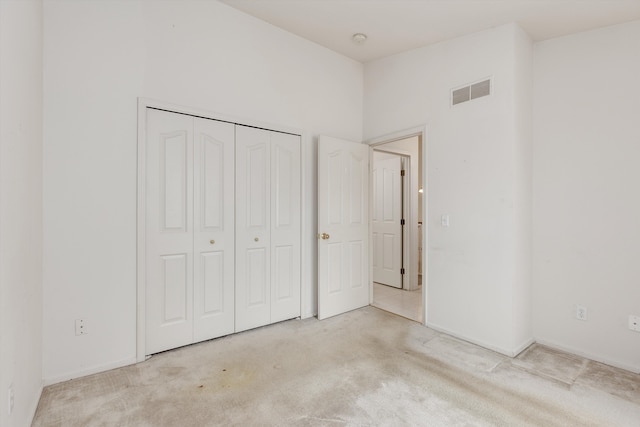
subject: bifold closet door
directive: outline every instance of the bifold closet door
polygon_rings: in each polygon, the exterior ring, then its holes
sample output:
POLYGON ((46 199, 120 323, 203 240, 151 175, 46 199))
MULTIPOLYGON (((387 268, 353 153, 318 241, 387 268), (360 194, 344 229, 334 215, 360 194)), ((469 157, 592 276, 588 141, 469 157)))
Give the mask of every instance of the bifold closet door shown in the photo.
POLYGON ((235 126, 230 123, 199 118, 194 118, 194 317, 194 343, 233 333, 235 316, 234 263, 235 252, 234 231, 235 216, 234 207, 234 156, 235 126))
POLYGON ((234 264, 233 229, 233 159, 234 125, 225 123, 147 108, 145 150, 146 180, 145 184, 146 210, 146 353, 150 354, 231 333, 234 328, 233 300, 234 264))
POLYGON ((236 130, 236 331, 241 331, 300 316, 300 137, 292 135, 237 125, 236 130))

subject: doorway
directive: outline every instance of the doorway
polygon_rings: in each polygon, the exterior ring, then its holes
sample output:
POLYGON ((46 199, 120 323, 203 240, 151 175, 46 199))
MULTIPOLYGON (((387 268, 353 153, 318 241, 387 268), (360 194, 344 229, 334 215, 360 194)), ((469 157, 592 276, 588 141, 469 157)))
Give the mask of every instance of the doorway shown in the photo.
POLYGON ((373 244, 373 270, 372 300, 371 305, 424 324, 424 301, 422 281, 422 206, 423 202, 422 157, 422 133, 413 135, 387 139, 371 145, 374 151, 372 158, 372 207, 371 224, 373 244), (395 168, 399 168, 401 172, 396 174, 395 168))

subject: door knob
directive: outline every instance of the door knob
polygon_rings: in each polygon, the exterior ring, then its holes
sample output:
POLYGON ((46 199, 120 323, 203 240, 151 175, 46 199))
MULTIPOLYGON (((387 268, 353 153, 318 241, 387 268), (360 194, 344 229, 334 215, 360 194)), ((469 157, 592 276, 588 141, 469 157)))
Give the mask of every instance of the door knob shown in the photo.
POLYGON ((256 236, 254 239, 255 242, 258 242, 259 240, 258 236, 257 238, 256 236))
POLYGON ((215 244, 215 240, 210 240, 210 244, 212 245, 215 244))
POLYGON ((325 240, 328 240, 330 237, 330 235, 326 233, 321 233, 323 234, 318 234, 318 238, 325 240))

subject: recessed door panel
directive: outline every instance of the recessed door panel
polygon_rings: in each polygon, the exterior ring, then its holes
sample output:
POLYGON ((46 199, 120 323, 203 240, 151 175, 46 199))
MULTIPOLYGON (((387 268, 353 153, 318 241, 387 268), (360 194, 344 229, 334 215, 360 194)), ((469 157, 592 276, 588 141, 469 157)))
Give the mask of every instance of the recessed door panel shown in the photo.
POLYGON ((188 171, 187 159, 188 151, 187 130, 161 134, 160 150, 161 162, 160 168, 161 196, 162 202, 161 212, 163 213, 164 231, 179 230, 183 231, 186 229, 187 201, 187 175, 188 171))
POLYGON ((393 270, 395 266, 394 259, 394 251, 395 249, 394 244, 397 237, 393 234, 384 233, 383 236, 383 248, 382 246, 383 263, 382 268, 386 270, 393 270))
POLYGON ((366 153, 367 159, 364 158, 364 153, 349 153, 347 157, 348 161, 348 166, 347 166, 349 181, 348 193, 346 193, 349 210, 348 218, 351 225, 357 224, 359 225, 363 223, 365 209, 369 209, 365 204, 365 199, 368 199, 368 194, 364 194, 365 190, 369 187, 364 183, 368 183, 368 168, 368 153, 366 153))
POLYGON ((224 272, 224 252, 220 251, 204 253, 200 253, 200 259, 203 289, 204 296, 203 301, 204 306, 202 316, 208 316, 218 314, 222 312, 225 306, 224 272))
POLYGON ((340 150, 327 154, 324 166, 326 170, 324 174, 327 180, 327 186, 326 205, 324 214, 327 218, 328 225, 338 225, 342 223, 344 193, 343 184, 342 153, 340 150))
POLYGON ((246 268, 248 272, 249 279, 246 296, 246 305, 249 307, 263 307, 268 303, 266 298, 267 294, 267 279, 266 274, 267 270, 266 265, 266 248, 257 248, 253 249, 248 249, 246 257, 246 268))
MULTIPOLYGON (((400 189, 399 185, 396 186, 396 181, 400 179, 400 175, 396 175, 393 170, 383 168, 383 186, 382 190, 383 192, 382 199, 394 201, 399 200, 399 196, 397 199, 396 189, 400 189)), ((383 203, 383 221, 387 222, 391 222, 399 220, 396 215, 396 211, 394 203, 383 203)))
POLYGON ((281 145, 276 145, 273 150, 274 156, 273 162, 274 170, 273 175, 274 179, 273 184, 273 193, 272 197, 275 199, 274 208, 274 227, 277 229, 294 226, 292 223, 292 216, 295 212, 293 208, 300 194, 294 194, 295 178, 294 174, 295 170, 293 162, 293 153, 281 145))
POLYGON ((245 206, 247 222, 247 226, 253 228, 264 228, 268 225, 267 218, 268 210, 267 199, 269 195, 267 184, 270 182, 267 178, 268 158, 267 145, 263 143, 259 143, 245 148, 246 162, 245 176, 244 179, 247 183, 246 190, 246 206, 245 206))
POLYGON ((372 246, 373 252, 372 263, 372 267, 374 274, 374 278, 376 269, 380 267, 381 261, 381 255, 380 251, 381 243, 380 241, 382 237, 381 233, 372 232, 372 246))
POLYGON ((292 275, 294 258, 293 247, 291 246, 275 246, 273 255, 274 263, 274 280, 272 284, 274 291, 274 301, 279 302, 290 299, 294 296, 294 289, 295 279, 292 275))
POLYGON ((349 255, 348 259, 349 263, 348 265, 349 269, 349 280, 348 282, 352 289, 355 289, 365 287, 363 279, 366 275, 364 273, 363 268, 365 264, 365 248, 363 248, 362 241, 356 241, 352 242, 349 242, 349 255))
POLYGON ((225 171, 225 158, 224 154, 225 146, 225 142, 216 140, 209 135, 204 134, 201 141, 202 163, 202 170, 201 174, 202 186, 201 198, 202 200, 202 220, 201 229, 205 230, 214 229, 220 229, 224 227, 224 190, 224 186, 226 178, 225 171))
POLYGON ((174 255, 166 255, 161 257, 162 269, 163 301, 163 314, 162 325, 187 321, 187 300, 188 296, 187 287, 187 254, 178 254, 174 255))
POLYGON ((328 294, 336 294, 342 292, 342 286, 345 282, 342 277, 344 268, 343 263, 343 243, 329 243, 326 249, 328 258, 326 275, 328 280, 328 294))

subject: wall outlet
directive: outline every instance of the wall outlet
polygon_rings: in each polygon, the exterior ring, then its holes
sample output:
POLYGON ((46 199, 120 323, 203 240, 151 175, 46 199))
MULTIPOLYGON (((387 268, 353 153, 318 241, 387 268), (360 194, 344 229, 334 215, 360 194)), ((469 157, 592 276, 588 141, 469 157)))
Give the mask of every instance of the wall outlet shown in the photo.
POLYGON ((82 335, 86 335, 88 332, 86 322, 84 319, 78 319, 76 320, 75 321, 75 331, 77 336, 82 335))
POLYGON ((8 390, 8 412, 9 416, 13 411, 14 407, 14 392, 13 385, 10 385, 9 389, 8 390))
POLYGON ((629 326, 628 324, 629 329, 635 331, 640 332, 640 316, 633 315, 629 315, 629 326))
POLYGON ((576 319, 583 321, 586 321, 587 319, 587 308, 582 306, 576 305, 576 319))

